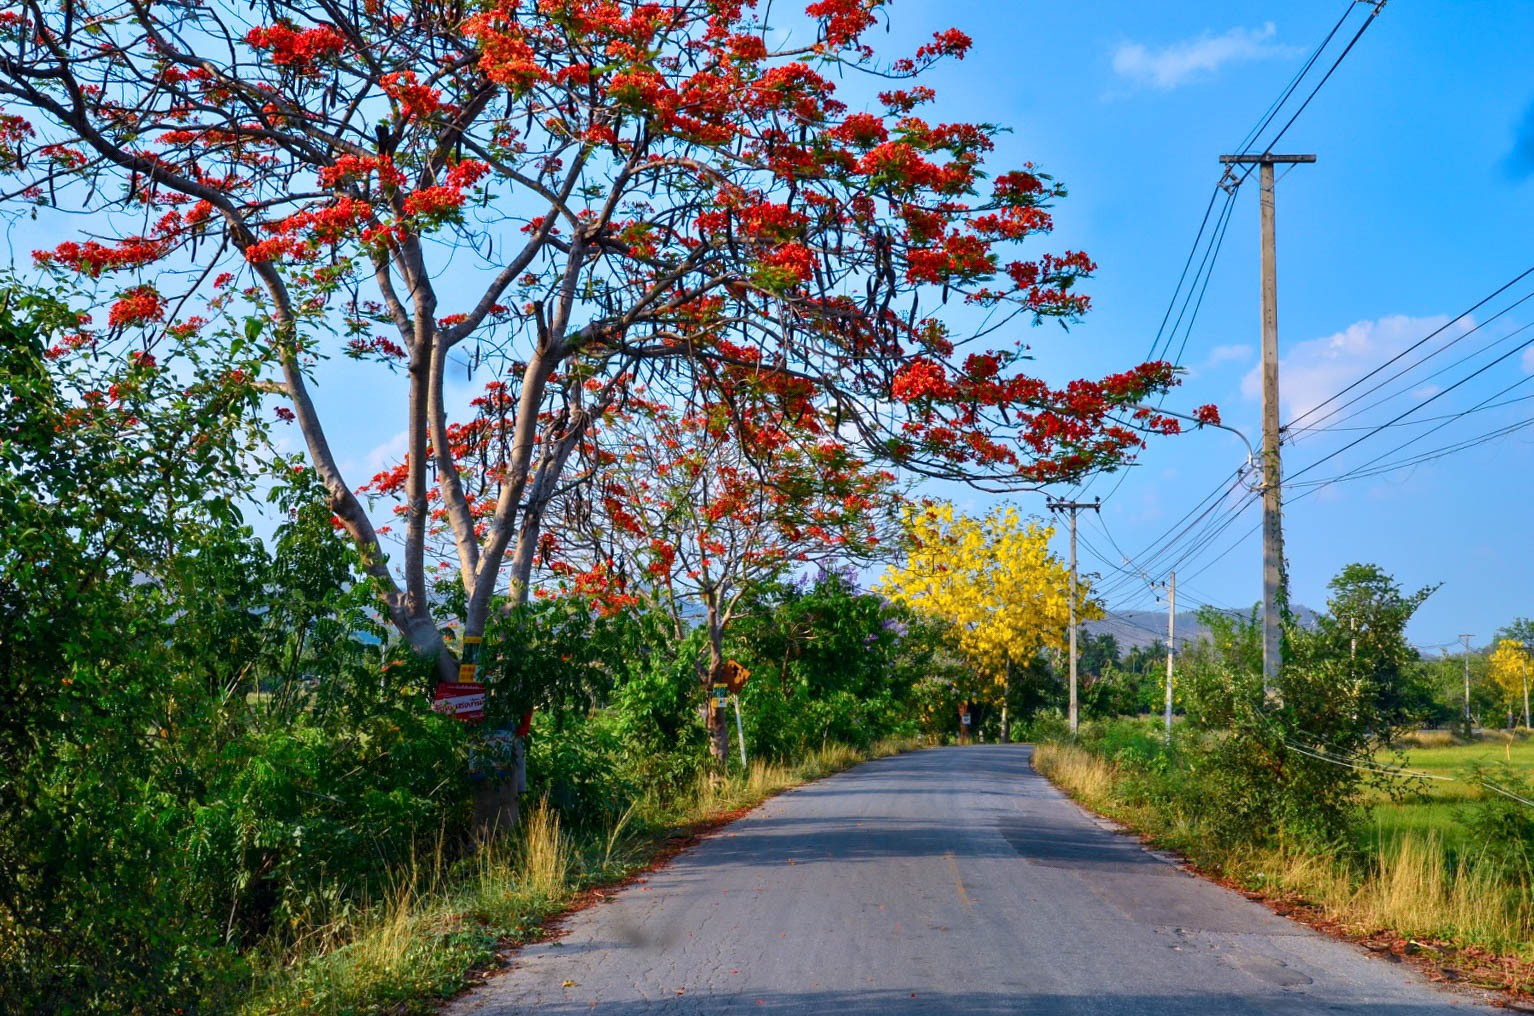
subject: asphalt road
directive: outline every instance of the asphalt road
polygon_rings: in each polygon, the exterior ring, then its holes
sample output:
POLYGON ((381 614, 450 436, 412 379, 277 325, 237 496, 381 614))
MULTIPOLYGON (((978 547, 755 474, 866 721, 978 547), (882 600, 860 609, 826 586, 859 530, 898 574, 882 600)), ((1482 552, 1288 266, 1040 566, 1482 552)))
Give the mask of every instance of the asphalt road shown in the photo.
POLYGON ((1027 746, 980 746, 931 750, 880 760, 776 798, 612 899, 571 917, 564 937, 521 950, 506 971, 448 1007, 455 1016, 822 1013, 840 1016, 915 1014, 1350 1014, 1427 1016, 1482 1011, 1475 999, 1431 986, 1409 968, 1320 935, 1175 867, 1083 812, 1031 770, 1027 746))

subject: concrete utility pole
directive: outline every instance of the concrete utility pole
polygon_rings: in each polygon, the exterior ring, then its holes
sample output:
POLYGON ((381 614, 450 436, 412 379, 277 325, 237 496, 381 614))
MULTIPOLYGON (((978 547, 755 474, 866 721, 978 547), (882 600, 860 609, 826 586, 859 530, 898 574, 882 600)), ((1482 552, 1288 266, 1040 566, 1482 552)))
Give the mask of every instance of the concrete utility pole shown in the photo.
POLYGON ((1467 740, 1471 738, 1472 730, 1470 688, 1470 640, 1472 636, 1468 634, 1461 634, 1460 637, 1464 644, 1464 693, 1465 697, 1464 720, 1465 736, 1467 740))
POLYGON ((1096 498, 1093 502, 1069 502, 1057 500, 1048 500, 1047 505, 1051 511, 1068 510, 1070 514, 1070 555, 1069 559, 1070 575, 1069 598, 1069 731, 1073 736, 1078 733, 1079 723, 1077 657, 1077 510, 1082 509, 1100 510, 1100 498, 1096 498))
MULTIPOLYGON (((1316 155, 1278 155, 1268 152, 1257 154, 1222 155, 1219 161, 1227 166, 1257 164, 1260 170, 1262 339, 1263 459, 1264 628, 1263 682, 1265 697, 1275 693, 1281 662, 1280 616, 1287 600, 1282 547, 1280 425, 1278 383, 1278 351, 1274 171, 1275 164, 1315 163, 1316 155)), ((1233 192, 1241 180, 1229 168, 1223 185, 1233 192)))
POLYGON ((1176 578, 1175 569, 1169 572, 1168 631, 1164 720, 1166 740, 1170 743, 1172 735, 1173 709, 1173 691, 1175 644, 1175 612, 1176 578))

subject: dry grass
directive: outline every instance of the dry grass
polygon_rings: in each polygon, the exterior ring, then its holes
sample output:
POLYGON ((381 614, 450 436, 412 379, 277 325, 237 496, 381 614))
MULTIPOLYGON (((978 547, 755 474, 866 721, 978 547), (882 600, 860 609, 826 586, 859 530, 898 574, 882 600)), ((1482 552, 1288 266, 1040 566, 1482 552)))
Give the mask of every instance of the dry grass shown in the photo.
POLYGON ((1112 765, 1096 755, 1076 746, 1057 743, 1041 743, 1034 748, 1033 764, 1036 769, 1075 798, 1091 807, 1102 810, 1111 803, 1112 794, 1116 781, 1112 765))
POLYGON ((1451 731, 1443 730, 1421 730, 1406 733, 1397 739, 1398 746, 1403 748, 1426 749, 1451 747, 1460 742, 1451 731))
POLYGON ((247 1016, 271 1016, 299 1012, 329 1016, 372 1011, 431 1011, 430 999, 447 997, 460 988, 470 970, 490 964, 500 941, 537 938, 546 919, 571 905, 584 888, 620 878, 651 861, 669 830, 694 828, 760 802, 778 792, 874 758, 914 749, 915 741, 889 741, 863 752, 839 746, 826 747, 793 765, 754 762, 743 775, 700 779, 693 793, 679 803, 639 802, 602 833, 579 841, 562 829, 557 812, 540 802, 525 812, 515 837, 487 845, 453 869, 444 864, 441 850, 404 876, 383 901, 345 928, 318 929, 303 948, 259 958, 251 994, 240 1010, 247 1016), (637 817, 651 835, 636 838, 629 833, 637 817), (346 943, 320 951, 314 943, 346 943))
POLYGON ((1320 908, 1326 917, 1357 933, 1371 935, 1383 932, 1410 939, 1439 940, 1478 946, 1495 952, 1526 953, 1534 929, 1527 890, 1505 880, 1495 866, 1474 855, 1454 857, 1445 851, 1435 832, 1424 835, 1411 834, 1383 845, 1362 871, 1338 857, 1299 850, 1268 850, 1229 856, 1225 870, 1230 877, 1266 892, 1296 896, 1320 908))
POLYGON ((1119 778, 1114 766, 1088 751, 1072 745, 1042 744, 1035 749, 1034 766, 1079 802, 1149 833, 1160 842, 1187 849, 1200 866, 1274 897, 1296 897, 1320 909, 1327 918, 1364 936, 1386 933, 1406 938, 1444 941, 1527 958, 1534 954, 1534 905, 1528 883, 1478 852, 1447 849, 1439 829, 1404 829, 1380 840, 1374 855, 1362 859, 1285 844, 1270 848, 1217 851, 1185 816, 1154 811, 1149 806, 1129 805, 1117 794, 1119 778))

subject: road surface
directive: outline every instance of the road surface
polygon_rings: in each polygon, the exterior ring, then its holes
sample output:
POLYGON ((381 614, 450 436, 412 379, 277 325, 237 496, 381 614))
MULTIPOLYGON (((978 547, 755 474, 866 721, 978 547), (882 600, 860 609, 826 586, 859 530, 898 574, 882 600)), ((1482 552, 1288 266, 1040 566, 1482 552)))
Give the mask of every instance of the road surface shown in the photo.
POLYGON ((1184 872, 1082 811, 1030 769, 1028 746, 977 746, 923 751, 876 761, 778 797, 612 898, 570 918, 564 937, 523 949, 510 962, 511 969, 448 1006, 453 1016, 822 1013, 831 1016, 895 1016, 937 1014, 1225 1015, 1233 1013, 1434 1016, 1483 1011, 1477 1000, 1431 986, 1404 964, 1384 960, 1276 916, 1259 905, 1184 872))

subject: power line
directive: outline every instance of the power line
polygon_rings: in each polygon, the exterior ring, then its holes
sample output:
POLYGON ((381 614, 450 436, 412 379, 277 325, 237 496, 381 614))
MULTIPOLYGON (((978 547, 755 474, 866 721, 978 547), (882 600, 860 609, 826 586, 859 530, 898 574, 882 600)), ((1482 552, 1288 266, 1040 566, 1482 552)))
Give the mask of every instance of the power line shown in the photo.
MULTIPOLYGON (((1198 577, 1207 571, 1241 545, 1261 528, 1261 520, 1257 524, 1248 529, 1243 533, 1223 551, 1197 569, 1190 573, 1190 577, 1198 577)), ((1255 498, 1249 505, 1255 503, 1255 498)))
MULTIPOLYGON (((1477 408, 1457 413, 1450 413, 1404 422, 1398 426, 1406 427, 1419 426, 1433 423, 1456 420, 1472 412, 1482 412, 1513 405, 1534 399, 1534 393, 1502 401, 1482 405, 1477 408)), ((1329 433, 1354 432, 1373 429, 1371 425, 1358 425, 1356 426, 1331 426, 1323 429, 1329 433)), ((1503 393, 1534 380, 1534 374, 1529 374, 1505 389, 1503 393)))
MULTIPOLYGON (((1168 305, 1152 342, 1148 359, 1153 360, 1169 351, 1183 317, 1192 308, 1175 358, 1180 362, 1184 354, 1221 246, 1236 191, 1253 169, 1249 167, 1230 187, 1225 186, 1228 175, 1220 181, 1212 192, 1168 305), (1215 237, 1206 245, 1204 236, 1221 189, 1227 191, 1215 237), (1205 254, 1184 295, 1184 283, 1188 282, 1188 272, 1202 245, 1205 254), (1182 296, 1182 309, 1169 332, 1166 327, 1182 296)), ((1244 152, 1272 123, 1296 92, 1351 15, 1359 0, 1348 0, 1339 18, 1302 66, 1236 148, 1244 152)), ((1381 0, 1342 51, 1283 126, 1263 147, 1268 150, 1286 134, 1351 51, 1384 6, 1381 0)), ((1101 475, 1100 471, 1078 486, 1073 496, 1082 497, 1101 475)), ((1125 470, 1107 495, 1110 499, 1122 485, 1128 474, 1125 470)))
MULTIPOLYGON (((1498 346, 1511 340, 1534 326, 1534 322, 1530 322, 1483 345, 1446 365, 1394 392, 1387 394, 1343 417, 1344 420, 1355 418, 1410 393, 1414 388, 1443 375, 1498 346)), ((1478 325, 1426 356, 1395 376, 1399 377, 1463 340, 1484 326, 1478 325)), ((1534 297, 1534 291, 1516 303, 1498 314, 1497 317, 1534 297)), ((1386 382, 1369 391, 1362 393, 1352 401, 1356 402, 1383 387, 1386 382)), ((1335 429, 1330 427, 1323 428, 1318 425, 1305 428, 1305 433, 1335 429)), ((1482 324, 1490 324, 1493 318, 1482 324)))
POLYGON ((1204 507, 1212 502, 1216 505, 1240 484, 1247 469, 1244 463, 1227 478, 1219 482, 1212 490, 1157 537, 1135 558, 1125 555, 1126 562, 1135 566, 1137 572, 1148 572, 1152 564, 1191 527, 1197 524, 1210 511, 1204 507))
POLYGON ((1390 463, 1370 469, 1374 463, 1427 435, 1421 435, 1353 470, 1324 479, 1309 481, 1297 486, 1309 486, 1322 487, 1335 483, 1367 478, 1422 464, 1507 436, 1534 425, 1534 418, 1517 422, 1428 452, 1420 453, 1402 461, 1390 463))
POLYGON ((1356 2, 1349 0, 1338 20, 1322 41, 1311 53, 1307 60, 1280 95, 1269 107, 1265 114, 1234 150, 1244 152, 1271 123, 1282 107, 1292 96, 1301 81, 1310 71, 1318 59, 1356 8, 1356 2))
MULTIPOLYGON (((1214 265, 1218 258, 1228 227, 1235 201, 1235 194, 1230 194, 1222 211, 1222 218, 1218 224, 1210 249, 1206 256, 1208 267, 1203 276, 1203 281, 1187 327, 1183 332, 1183 337, 1173 362, 1180 363, 1186 350, 1194 322, 1197 318, 1212 277, 1214 265)), ((1173 337, 1176 329, 1174 325, 1173 337)))
MULTIPOLYGON (((1474 305, 1345 387, 1316 406, 1308 410, 1285 425, 1286 430, 1294 428, 1300 422, 1341 397, 1445 331, 1457 322, 1472 314, 1529 276, 1534 273, 1534 266, 1531 266, 1474 305)), ((1324 420, 1357 401, 1357 397, 1321 419, 1324 420)), ((1402 375, 1403 370, 1369 391, 1374 391, 1402 375)), ((1523 303, 1527 296, 1518 302, 1523 303)))
MULTIPOLYGON (((1238 178, 1227 171, 1212 193, 1151 346, 1149 360, 1169 354, 1179 331, 1183 332, 1174 363, 1183 359, 1227 231, 1236 191, 1256 166, 1249 166, 1238 178), (1213 212, 1221 190, 1226 190, 1226 200, 1217 218, 1213 212), (1206 243, 1205 235, 1214 216, 1215 226, 1206 243), (1188 277, 1197 258, 1199 267, 1188 277)), ((1103 595, 1129 588, 1132 582, 1148 580, 1147 573, 1159 559, 1174 551, 1185 539, 1191 544, 1170 568, 1192 561, 1211 547, 1250 504, 1253 498, 1244 497, 1230 510, 1222 506, 1244 476, 1244 465, 1231 481, 1216 488, 1146 548, 1136 560, 1125 554, 1104 525, 1102 529, 1127 566, 1116 565, 1090 544, 1089 551, 1120 576, 1104 582, 1103 595)), ((1348 0, 1341 16, 1236 149, 1245 152, 1281 114, 1349 19, 1358 0, 1348 0)), ((1276 134, 1261 147, 1269 152, 1298 120, 1368 29, 1384 6, 1381 0, 1276 134)), ((1103 474, 1098 471, 1077 487, 1076 497, 1083 495, 1103 474)), ((1128 469, 1123 470, 1106 496, 1111 500, 1128 477, 1128 469)), ((1215 561, 1227 555, 1233 547, 1222 552, 1215 561)))
MULTIPOLYGON (((1270 150, 1289 130, 1355 46, 1383 9, 1383 0, 1379 1, 1363 24, 1327 71, 1294 113, 1273 138, 1265 145, 1265 150, 1270 150)), ((1351 13, 1354 4, 1350 3, 1347 13, 1351 13)), ((1248 176, 1252 170, 1247 169, 1248 176)))
MULTIPOLYGON (((1186 572, 1189 565, 1218 541, 1221 535, 1245 513, 1247 509, 1258 503, 1259 495, 1255 492, 1249 492, 1229 513, 1218 525, 1209 527, 1194 546, 1190 547, 1177 559, 1168 565, 1169 570, 1181 569, 1186 572)), ((1202 574, 1213 562, 1195 571, 1187 572, 1190 578, 1202 574)), ((1227 555, 1239 542, 1226 550, 1227 555)))
POLYGON ((1476 377, 1520 352, 1530 344, 1526 342, 1502 354, 1455 383, 1409 408, 1391 420, 1378 426, 1340 448, 1307 465, 1288 478, 1289 483, 1325 462, 1349 450, 1424 407, 1434 402, 1472 380, 1476 377))

